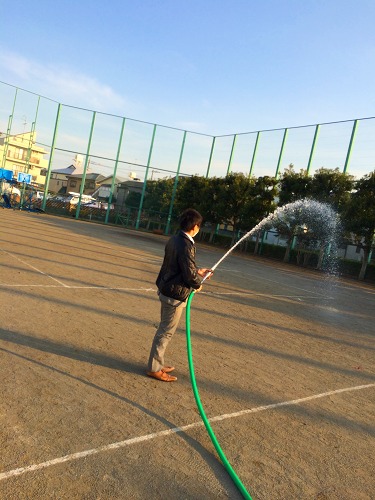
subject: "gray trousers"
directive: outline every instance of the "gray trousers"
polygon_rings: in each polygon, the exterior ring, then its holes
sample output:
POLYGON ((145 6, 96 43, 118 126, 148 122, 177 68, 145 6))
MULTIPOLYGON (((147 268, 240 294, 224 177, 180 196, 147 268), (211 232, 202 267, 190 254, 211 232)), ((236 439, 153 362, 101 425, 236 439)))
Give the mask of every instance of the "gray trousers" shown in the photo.
POLYGON ((182 302, 165 296, 159 293, 159 299, 161 302, 161 318, 159 326, 154 337, 148 363, 148 371, 156 372, 161 370, 165 366, 164 361, 164 357, 166 349, 170 341, 178 326, 182 313, 186 306, 186 302, 182 302))

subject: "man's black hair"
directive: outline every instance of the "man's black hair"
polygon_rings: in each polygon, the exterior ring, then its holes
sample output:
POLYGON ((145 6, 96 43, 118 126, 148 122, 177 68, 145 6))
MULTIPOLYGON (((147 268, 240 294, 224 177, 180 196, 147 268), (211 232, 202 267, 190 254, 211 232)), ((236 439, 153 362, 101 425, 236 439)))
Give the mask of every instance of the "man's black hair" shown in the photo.
POLYGON ((184 211, 181 215, 179 220, 180 224, 180 229, 187 232, 193 229, 195 225, 201 226, 203 219, 202 215, 197 211, 195 209, 189 208, 184 211))

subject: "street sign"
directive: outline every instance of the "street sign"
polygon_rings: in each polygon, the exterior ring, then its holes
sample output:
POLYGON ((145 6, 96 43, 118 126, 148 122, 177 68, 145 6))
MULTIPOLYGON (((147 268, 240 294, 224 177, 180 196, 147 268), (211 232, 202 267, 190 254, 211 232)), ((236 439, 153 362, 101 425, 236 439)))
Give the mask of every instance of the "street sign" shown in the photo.
POLYGON ((18 174, 17 181, 21 183, 23 182, 29 184, 31 183, 31 174, 28 174, 20 172, 18 174))

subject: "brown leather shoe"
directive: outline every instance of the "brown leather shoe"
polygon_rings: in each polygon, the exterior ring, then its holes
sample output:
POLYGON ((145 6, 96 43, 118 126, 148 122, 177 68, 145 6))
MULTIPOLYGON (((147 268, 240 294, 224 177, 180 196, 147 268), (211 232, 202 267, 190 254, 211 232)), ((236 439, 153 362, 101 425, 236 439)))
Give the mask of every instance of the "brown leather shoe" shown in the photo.
POLYGON ((172 376, 167 373, 162 369, 162 370, 155 372, 148 371, 146 372, 147 376, 154 378, 161 381, 168 382, 176 381, 178 377, 172 376))
POLYGON ((173 371, 176 368, 172 366, 166 366, 162 368, 162 371, 166 372, 164 373, 169 373, 173 371))

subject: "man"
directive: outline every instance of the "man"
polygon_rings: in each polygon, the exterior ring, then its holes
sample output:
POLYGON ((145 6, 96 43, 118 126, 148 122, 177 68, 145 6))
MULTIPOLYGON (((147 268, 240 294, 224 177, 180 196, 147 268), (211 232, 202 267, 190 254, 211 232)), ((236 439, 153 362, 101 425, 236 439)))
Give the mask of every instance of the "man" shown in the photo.
POLYGON ((176 235, 170 238, 166 245, 163 263, 156 281, 161 308, 161 320, 153 341, 149 358, 147 375, 161 381, 168 382, 176 381, 177 377, 170 375, 174 367, 164 365, 164 357, 167 346, 177 328, 182 312, 186 306, 186 301, 192 289, 198 292, 202 289, 202 278, 212 273, 209 269, 202 268, 198 269, 195 263, 195 254, 196 250, 193 238, 198 234, 203 219, 200 213, 193 209, 186 209, 180 217, 180 230, 176 235))

